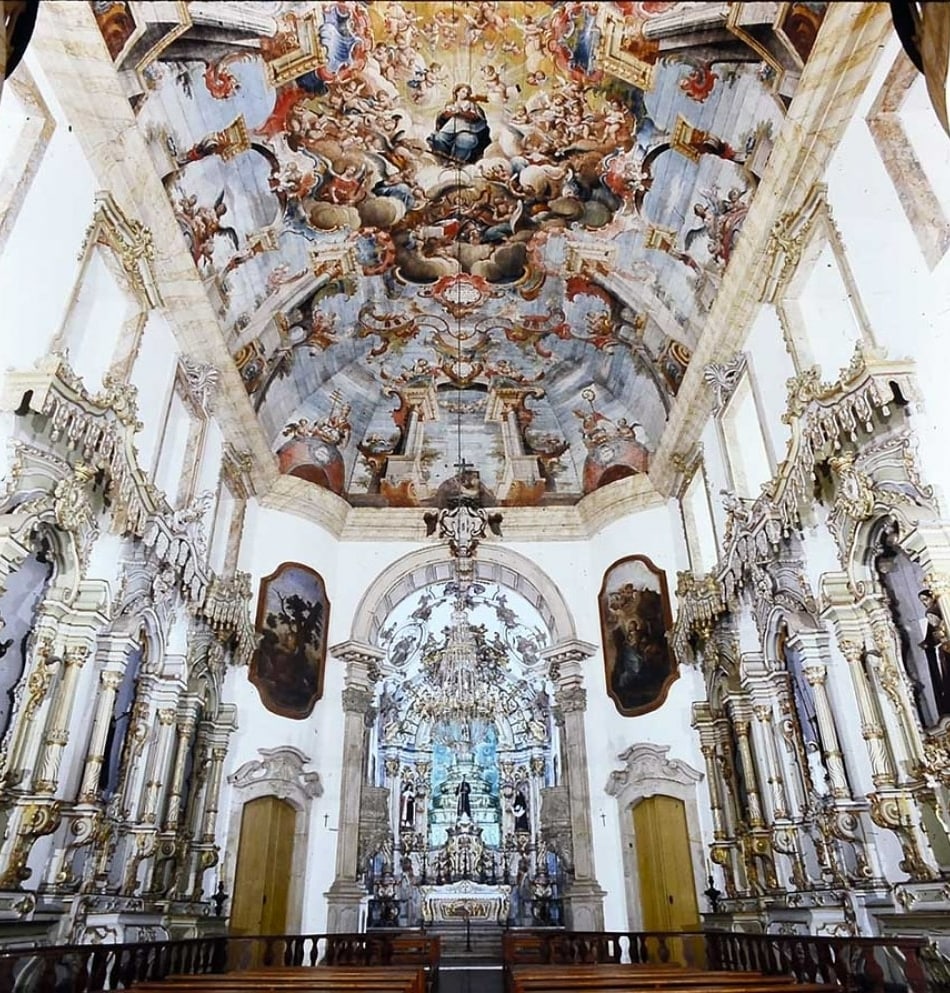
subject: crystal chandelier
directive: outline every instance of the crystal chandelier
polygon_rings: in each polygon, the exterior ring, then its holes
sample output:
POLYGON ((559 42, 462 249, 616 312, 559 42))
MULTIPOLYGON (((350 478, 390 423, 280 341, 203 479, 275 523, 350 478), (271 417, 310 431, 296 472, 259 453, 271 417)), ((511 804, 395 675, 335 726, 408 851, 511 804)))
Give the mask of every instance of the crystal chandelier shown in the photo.
POLYGON ((495 649, 479 639, 469 620, 463 603, 459 600, 455 603, 444 646, 430 654, 427 664, 429 675, 423 698, 419 702, 419 712, 431 721, 433 739, 447 745, 474 746, 484 739, 503 705, 499 676, 502 660, 495 649))

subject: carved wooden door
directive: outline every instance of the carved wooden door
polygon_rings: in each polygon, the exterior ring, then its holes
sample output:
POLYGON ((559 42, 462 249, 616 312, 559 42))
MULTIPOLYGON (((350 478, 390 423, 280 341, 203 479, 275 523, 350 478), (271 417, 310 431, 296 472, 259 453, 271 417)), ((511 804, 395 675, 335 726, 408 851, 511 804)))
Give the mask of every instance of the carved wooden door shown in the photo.
POLYGON ((684 803, 672 797, 658 795, 644 799, 633 810, 642 916, 644 930, 688 930, 698 925, 699 917, 684 803))
POLYGON ((243 809, 230 929, 233 934, 280 934, 286 931, 288 896, 292 867, 296 812, 290 804, 274 796, 266 796, 248 802, 243 809))

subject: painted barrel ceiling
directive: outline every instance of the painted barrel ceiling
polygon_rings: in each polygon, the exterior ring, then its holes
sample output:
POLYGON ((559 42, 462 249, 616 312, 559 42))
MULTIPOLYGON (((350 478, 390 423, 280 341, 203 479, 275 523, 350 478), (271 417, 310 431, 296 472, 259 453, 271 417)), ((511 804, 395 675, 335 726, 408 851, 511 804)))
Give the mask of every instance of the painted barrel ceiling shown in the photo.
POLYGON ((485 505, 574 504, 598 487, 647 471, 699 338, 823 17, 823 3, 257 2, 135 3, 94 0, 92 10, 124 84, 192 259, 219 317, 226 342, 280 470, 330 490, 356 506, 428 506, 476 484, 485 505))

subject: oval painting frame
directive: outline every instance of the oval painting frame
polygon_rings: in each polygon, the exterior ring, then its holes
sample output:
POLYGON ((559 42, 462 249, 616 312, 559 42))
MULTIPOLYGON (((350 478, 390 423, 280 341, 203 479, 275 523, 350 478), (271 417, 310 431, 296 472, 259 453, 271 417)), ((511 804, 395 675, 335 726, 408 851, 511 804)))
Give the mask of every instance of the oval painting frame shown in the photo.
POLYGON ((631 717, 649 713, 659 708, 665 701, 671 685, 680 675, 668 636, 673 624, 666 574, 644 555, 634 554, 618 559, 606 570, 598 597, 607 691, 621 715, 631 717))
POLYGON ((298 562, 284 562, 260 581, 255 627, 261 639, 249 665, 248 679, 258 691, 263 706, 273 714, 302 721, 310 716, 317 701, 322 698, 326 660, 330 606, 323 577, 310 567, 298 562))

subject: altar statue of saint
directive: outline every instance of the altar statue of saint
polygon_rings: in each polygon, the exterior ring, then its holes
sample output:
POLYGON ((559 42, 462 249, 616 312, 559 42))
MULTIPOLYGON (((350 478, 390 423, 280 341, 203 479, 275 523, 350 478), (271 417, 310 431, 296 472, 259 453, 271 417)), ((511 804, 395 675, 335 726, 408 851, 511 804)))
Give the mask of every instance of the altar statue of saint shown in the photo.
POLYGON ((422 917, 422 894, 417 880, 414 873, 411 859, 404 858, 401 863, 402 874, 397 887, 397 898, 399 902, 399 916, 410 927, 418 927, 422 917))
POLYGON ((530 824, 528 816, 527 801, 523 791, 520 788, 515 795, 512 811, 514 818, 514 828, 515 832, 530 832, 530 824))
POLYGON ((471 820, 471 810, 470 799, 471 787, 463 775, 462 780, 456 788, 455 793, 457 797, 457 818, 461 818, 463 815, 468 816, 471 820))
POLYGON ((403 786, 400 799, 400 827, 413 828, 415 821, 415 791, 412 782, 406 782, 403 786))

